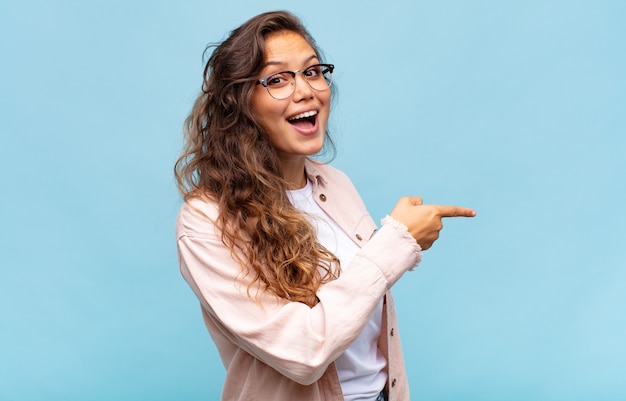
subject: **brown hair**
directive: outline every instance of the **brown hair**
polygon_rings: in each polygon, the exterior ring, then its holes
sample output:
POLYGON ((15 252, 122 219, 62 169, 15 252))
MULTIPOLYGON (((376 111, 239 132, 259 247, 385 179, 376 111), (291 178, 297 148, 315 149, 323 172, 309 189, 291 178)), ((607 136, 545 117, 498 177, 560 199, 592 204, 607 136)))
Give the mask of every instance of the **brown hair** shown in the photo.
MULTIPOLYGON (((185 142, 183 152, 174 166, 178 187, 185 200, 194 197, 207 197, 219 205, 218 227, 222 230, 222 240, 241 264, 244 272, 254 274, 248 292, 255 282, 261 282, 266 290, 285 298, 312 306, 317 302, 316 291, 322 283, 332 280, 339 274, 339 261, 334 255, 318 243, 315 230, 300 211, 291 204, 286 194, 287 184, 282 177, 281 164, 266 132, 255 119, 250 100, 256 84, 255 78, 261 73, 265 60, 265 38, 272 33, 286 30, 299 34, 308 41, 321 61, 321 55, 313 39, 298 19, 290 13, 281 11, 261 14, 249 20, 231 33, 227 39, 213 49, 205 68, 202 90, 185 122, 185 142)), ((334 150, 330 137, 326 135, 324 148, 334 150)))

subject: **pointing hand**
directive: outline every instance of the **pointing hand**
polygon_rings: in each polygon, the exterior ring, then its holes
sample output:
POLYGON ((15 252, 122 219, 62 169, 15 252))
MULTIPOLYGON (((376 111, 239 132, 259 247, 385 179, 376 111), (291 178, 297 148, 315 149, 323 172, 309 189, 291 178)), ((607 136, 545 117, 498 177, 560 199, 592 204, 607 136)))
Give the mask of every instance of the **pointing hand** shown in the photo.
POLYGON ((423 205, 421 197, 411 197, 407 196, 400 199, 390 214, 390 216, 407 226, 410 233, 423 250, 429 249, 439 236, 439 232, 443 227, 442 218, 453 217, 473 217, 477 214, 473 209, 456 206, 432 205, 423 205))

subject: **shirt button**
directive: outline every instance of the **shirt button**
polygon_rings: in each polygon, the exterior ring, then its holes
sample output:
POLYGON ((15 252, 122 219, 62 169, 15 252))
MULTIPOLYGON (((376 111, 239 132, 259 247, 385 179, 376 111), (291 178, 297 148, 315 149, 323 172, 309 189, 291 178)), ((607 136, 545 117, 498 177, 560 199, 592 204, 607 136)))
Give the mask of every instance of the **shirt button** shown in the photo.
POLYGON ((391 383, 391 386, 394 387, 395 387, 396 383, 396 379, 394 378, 391 383))
POLYGON ((358 234, 356 234, 356 236, 357 240, 361 241, 362 239, 362 237, 358 234))
POLYGON ((392 328, 390 332, 390 335, 393 336, 394 336, 394 329, 392 328))
POLYGON ((319 199, 323 202, 325 202, 327 198, 326 197, 324 194, 320 194, 319 197, 319 199))

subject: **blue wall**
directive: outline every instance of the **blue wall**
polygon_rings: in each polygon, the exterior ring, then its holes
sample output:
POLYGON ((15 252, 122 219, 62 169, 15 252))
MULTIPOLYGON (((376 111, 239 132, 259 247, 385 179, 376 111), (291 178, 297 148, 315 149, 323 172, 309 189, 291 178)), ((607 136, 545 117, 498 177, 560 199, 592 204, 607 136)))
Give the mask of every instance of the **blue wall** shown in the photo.
POLYGON ((377 221, 386 214, 401 195, 420 195, 429 203, 458 204, 475 208, 479 215, 473 220, 449 219, 439 240, 416 271, 406 275, 395 288, 413 396, 421 400, 626 400, 626 212, 626 1, 518 1, 263 2, 35 1, 7 0, 0 5, 0 400, 215 400, 225 373, 203 324, 197 303, 177 271, 173 224, 180 203, 171 171, 181 145, 181 125, 200 87, 203 48, 260 11, 288 8, 302 17, 331 62, 336 63, 339 94, 331 119, 340 150, 334 164, 349 172, 377 221))

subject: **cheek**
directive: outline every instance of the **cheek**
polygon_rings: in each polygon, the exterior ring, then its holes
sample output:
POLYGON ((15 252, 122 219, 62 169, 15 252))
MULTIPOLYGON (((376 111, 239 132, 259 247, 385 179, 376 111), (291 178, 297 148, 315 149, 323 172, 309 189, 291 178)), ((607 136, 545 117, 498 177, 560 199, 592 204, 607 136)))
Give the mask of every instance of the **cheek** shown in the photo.
POLYGON ((283 110, 280 103, 273 99, 269 99, 262 93, 257 92, 251 99, 251 104, 252 110, 256 119, 263 127, 267 129, 271 126, 279 123, 282 118, 282 112, 283 110))
POLYGON ((284 129, 281 125, 282 121, 281 114, 277 113, 276 109, 270 108, 266 108, 262 109, 256 109, 254 110, 256 121, 263 129, 267 137, 272 145, 275 146, 280 141, 282 136, 281 134, 284 129))
POLYGON ((277 110, 269 109, 264 111, 264 113, 258 116, 257 120, 259 123, 267 133, 272 142, 281 137, 280 133, 284 130, 283 123, 282 114, 275 112, 277 110))
POLYGON ((323 96, 320 97, 320 100, 327 112, 328 113, 330 113, 331 97, 330 91, 326 92, 325 92, 323 96))
POLYGON ((331 104, 327 103, 323 106, 323 112, 321 113, 323 116, 323 122, 326 123, 328 122, 330 114, 330 105, 331 104))

